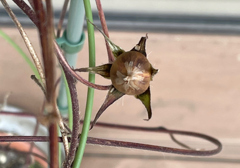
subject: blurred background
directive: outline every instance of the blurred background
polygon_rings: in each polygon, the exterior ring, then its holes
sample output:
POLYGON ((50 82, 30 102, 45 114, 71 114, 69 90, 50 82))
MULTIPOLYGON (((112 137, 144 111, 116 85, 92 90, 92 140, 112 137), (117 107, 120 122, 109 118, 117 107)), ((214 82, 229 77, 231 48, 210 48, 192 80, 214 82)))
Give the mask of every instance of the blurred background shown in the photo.
MULTIPOLYGON (((83 167, 132 168, 160 167, 169 168, 190 168, 194 167, 229 168, 240 167, 240 105, 240 24, 240 1, 234 0, 123 0, 102 0, 102 5, 105 12, 107 24, 109 28, 110 39, 116 44, 128 51, 138 42, 141 37, 148 33, 147 50, 148 58, 155 68, 159 69, 159 73, 155 76, 151 85, 153 117, 149 122, 142 120, 147 117, 147 113, 141 103, 132 96, 125 96, 108 108, 98 121, 102 122, 141 126, 162 126, 172 129, 177 129, 200 132, 215 137, 223 143, 223 150, 219 155, 208 157, 193 157, 120 148, 114 148, 88 145, 83 161, 83 167)), ((8 103, 34 113, 40 113, 43 101, 43 96, 39 88, 30 78, 31 70, 19 55, 4 39, 0 38, 1 49, 0 54, 0 104, 2 103, 5 95, 10 92, 8 103)), ((168 135, 164 135, 98 128, 96 127, 90 132, 89 136, 146 143, 167 146, 176 146, 170 139, 168 135)), ((6 33, 27 53, 28 52, 17 30, 5 11, 0 5, 0 28, 6 33)), ((30 21, 10 0, 9 2, 15 13, 25 29, 36 50, 40 55, 39 41, 36 29, 30 21)), ((97 30, 95 34, 96 42, 96 65, 105 64, 108 60, 103 37, 97 30)), ((214 148, 208 143, 194 138, 178 137, 184 142, 197 148, 204 149, 214 148)), ((77 83, 81 113, 82 118, 84 114, 87 86, 77 83)), ((104 100, 107 92, 96 90, 93 111, 93 118, 104 100)), ((77 67, 84 67, 88 66, 87 58, 88 54, 87 38, 85 44, 79 55, 77 67)), ((55 21, 57 24, 63 1, 54 0, 55 21)), ((93 9, 94 23, 100 25, 94 0, 91 0, 93 9)), ((96 83, 101 84, 109 84, 110 82, 97 76, 96 83)), ((86 78, 88 74, 80 74, 86 78)))

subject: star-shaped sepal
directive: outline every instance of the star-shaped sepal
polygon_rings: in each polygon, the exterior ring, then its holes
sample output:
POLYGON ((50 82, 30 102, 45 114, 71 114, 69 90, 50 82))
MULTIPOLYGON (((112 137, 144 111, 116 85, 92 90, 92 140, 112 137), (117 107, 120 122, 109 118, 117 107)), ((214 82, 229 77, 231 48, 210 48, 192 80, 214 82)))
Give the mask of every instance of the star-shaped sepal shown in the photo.
POLYGON ((91 130, 96 123, 98 119, 105 110, 112 104, 117 100, 123 96, 125 94, 121 92, 120 92, 115 88, 112 86, 110 90, 109 90, 105 100, 104 102, 97 113, 92 123, 91 128, 91 130))
POLYGON ((148 119, 145 120, 147 120, 151 119, 152 115, 151 102, 151 98, 150 87, 148 87, 148 89, 143 93, 139 95, 134 96, 141 101, 145 107, 148 113, 148 119))

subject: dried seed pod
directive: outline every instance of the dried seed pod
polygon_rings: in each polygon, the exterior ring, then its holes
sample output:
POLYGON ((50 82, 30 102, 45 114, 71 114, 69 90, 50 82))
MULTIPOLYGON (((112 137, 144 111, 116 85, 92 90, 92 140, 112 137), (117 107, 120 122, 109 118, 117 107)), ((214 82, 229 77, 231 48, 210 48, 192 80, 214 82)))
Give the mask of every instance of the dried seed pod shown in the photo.
POLYGON ((112 86, 109 91, 104 102, 98 111, 92 123, 91 128, 95 125, 98 119, 108 107, 120 98, 126 94, 128 95, 132 95, 142 102, 146 109, 148 114, 148 121, 152 116, 151 101, 150 82, 155 74, 159 71, 153 68, 147 59, 146 48, 145 50, 146 42, 148 36, 143 37, 142 36, 140 40, 130 51, 126 52, 118 46, 113 43, 104 33, 100 31, 104 36, 106 41, 110 47, 115 59, 113 62, 95 67, 92 67, 75 69, 76 71, 85 72, 89 72, 98 74, 112 81, 112 86))
POLYGON ((128 51, 130 52, 125 52, 118 56, 116 60, 114 61, 110 70, 110 78, 114 87, 119 91, 128 95, 138 95, 144 93, 148 88, 150 84, 151 76, 151 65, 147 59, 142 53, 135 51, 128 51))

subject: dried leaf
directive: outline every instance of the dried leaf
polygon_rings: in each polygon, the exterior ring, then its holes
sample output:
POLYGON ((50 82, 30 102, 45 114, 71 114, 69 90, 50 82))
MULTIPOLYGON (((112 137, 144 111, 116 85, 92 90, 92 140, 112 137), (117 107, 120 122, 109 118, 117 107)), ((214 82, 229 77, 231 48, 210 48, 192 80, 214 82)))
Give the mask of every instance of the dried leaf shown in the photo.
POLYGON ((101 115, 106 109, 107 108, 113 103, 124 95, 125 94, 120 92, 112 86, 112 88, 110 89, 104 102, 99 110, 96 115, 95 118, 92 123, 91 128, 91 130, 96 123, 98 119, 101 115))
POLYGON ((137 51, 141 53, 145 56, 147 56, 146 53, 145 47, 146 45, 146 41, 148 37, 146 33, 146 36, 145 37, 141 37, 141 38, 138 44, 134 47, 133 48, 131 51, 137 51))
POLYGON ((105 64, 103 65, 98 66, 94 67, 90 67, 84 68, 75 69, 75 71, 83 72, 87 72, 94 73, 98 74, 104 77, 105 78, 109 79, 110 77, 110 71, 112 64, 105 64))
POLYGON ((151 64, 151 80, 152 80, 154 76, 158 73, 158 69, 153 68, 151 64))
POLYGON ((101 29, 100 29, 93 23, 87 19, 87 21, 93 25, 104 37, 110 48, 115 58, 116 58, 120 55, 125 52, 122 48, 113 43, 104 33, 101 29))
POLYGON ((141 94, 136 96, 136 98, 140 100, 144 105, 147 110, 148 114, 148 118, 147 120, 151 119, 152 115, 151 104, 151 99, 150 90, 150 86, 145 92, 141 94))

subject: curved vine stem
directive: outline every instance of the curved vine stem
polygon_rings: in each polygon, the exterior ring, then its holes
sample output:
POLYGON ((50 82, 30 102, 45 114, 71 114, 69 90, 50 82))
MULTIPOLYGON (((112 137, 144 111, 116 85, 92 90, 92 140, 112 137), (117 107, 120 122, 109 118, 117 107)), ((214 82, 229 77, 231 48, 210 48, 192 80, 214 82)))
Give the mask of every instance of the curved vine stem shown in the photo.
POLYGON ((98 122, 95 126, 101 127, 105 127, 115 129, 123 129, 128 130, 141 131, 159 133, 164 133, 169 134, 172 140, 178 144, 186 149, 171 148, 167 147, 151 145, 147 144, 134 143, 121 141, 112 142, 107 140, 96 140, 94 139, 89 142, 96 144, 103 145, 102 143, 106 144, 108 146, 112 146, 123 147, 139 149, 155 151, 168 153, 172 153, 186 155, 202 156, 206 156, 213 155, 219 153, 222 149, 222 144, 216 139, 210 136, 204 134, 193 132, 188 131, 172 130, 168 129, 164 127, 150 127, 152 128, 147 127, 143 127, 131 126, 114 124, 110 124, 98 122), (182 143, 181 143, 174 138, 173 135, 182 135, 196 137, 204 139, 212 143, 217 146, 217 148, 212 150, 206 150, 202 151, 196 150, 182 143))
POLYGON ((80 140, 78 140, 80 125, 80 117, 78 100, 77 91, 75 83, 75 80, 66 70, 64 66, 63 69, 68 84, 71 97, 72 107, 72 115, 74 116, 73 119, 73 123, 71 139, 71 144, 70 146, 68 155, 66 155, 66 158, 64 162, 64 167, 70 168, 71 165, 75 157, 76 149, 77 151, 78 141, 80 140))
POLYGON ((70 66, 67 62, 64 56, 62 51, 56 42, 54 40, 54 44, 56 55, 62 67, 65 67, 67 72, 79 81, 84 84, 92 88, 100 90, 110 90, 108 89, 112 86, 109 85, 105 86, 91 83, 84 79, 75 72, 70 66))
MULTIPOLYGON (((171 135, 181 135, 200 138, 208 141, 212 143, 218 147, 212 150, 208 150, 198 151, 188 147, 184 147, 185 149, 172 148, 160 146, 155 146, 146 144, 127 142, 123 141, 119 141, 89 137, 88 138, 87 143, 92 144, 97 144, 105 146, 111 146, 120 147, 133 148, 153 151, 171 153, 186 155, 203 156, 207 156, 216 154, 220 152, 222 148, 222 146, 221 142, 214 138, 210 136, 204 134, 188 131, 174 130, 168 129, 164 127, 143 127, 133 126, 123 125, 113 124, 98 122, 97 124, 96 122, 96 127, 104 127, 113 129, 117 129, 133 131, 140 131, 156 133, 163 133, 171 135)), ((5 142, 26 141, 39 141, 44 142, 49 140, 48 137, 40 136, 2 136, 4 137, 0 137, 0 142, 5 142)), ((36 117, 32 114, 24 112, 20 113, 10 113, 6 111, 0 111, 0 115, 17 115, 21 117, 36 117)), ((59 138, 59 142, 62 142, 62 138, 60 136, 59 138)), ((70 138, 68 138, 68 141, 70 141, 70 138)), ((81 119, 81 123, 83 122, 81 119)))
MULTIPOLYGON (((215 149, 209 150, 200 150, 184 149, 167 147, 155 145, 131 142, 105 139, 90 137, 88 137, 87 142, 89 144, 95 144, 103 146, 121 147, 128 148, 145 150, 159 152, 178 154, 184 155, 199 156, 208 156, 213 155, 218 153, 222 150, 222 146, 220 142, 216 139, 212 137, 207 135, 194 132, 185 131, 173 130, 168 129, 161 127, 154 127, 150 128, 146 127, 141 127, 127 126, 111 124, 102 123, 98 124, 95 125, 98 126, 104 126, 110 128, 119 129, 123 129, 139 131, 153 132, 158 133, 162 133, 178 135, 182 135, 200 138, 208 141, 212 143, 217 146, 215 149)), ((1 136, 0 138, 0 142, 17 142, 15 141, 22 142, 30 141, 39 142, 44 142, 49 141, 49 137, 45 136, 1 136)), ((62 138, 60 136, 57 141, 62 142, 62 138)), ((70 138, 67 139, 70 141, 70 138)))
MULTIPOLYGON (((143 127, 123 125, 113 124, 98 122, 95 127, 104 127, 114 129, 128 130, 135 131, 140 131, 156 133, 163 133, 171 135, 181 135, 200 138, 208 141, 212 143, 217 146, 215 149, 211 150, 203 150, 201 151, 186 147, 187 149, 172 148, 168 147, 153 145, 137 143, 123 141, 119 141, 104 139, 89 137, 88 136, 87 143, 90 144, 96 144, 106 146, 112 146, 119 147, 132 148, 153 151, 171 153, 186 155, 202 156, 206 156, 213 155, 218 153, 222 150, 222 146, 221 142, 214 138, 210 136, 204 134, 188 131, 174 130, 168 129, 164 127, 143 127)), ((44 136, 1 136, 0 138, 0 142, 9 142, 24 141, 33 142, 31 141, 38 142, 44 142, 49 141, 49 138, 44 136)), ((17 113, 11 113, 4 111, 0 111, 0 115, 17 115, 23 117, 36 117, 32 114, 26 113, 27 112, 17 113)), ((59 138, 59 142, 62 142, 62 138, 60 136, 59 138)), ((68 136, 68 140, 70 143, 70 139, 68 136)), ((82 119, 81 122, 83 122, 82 119)))

